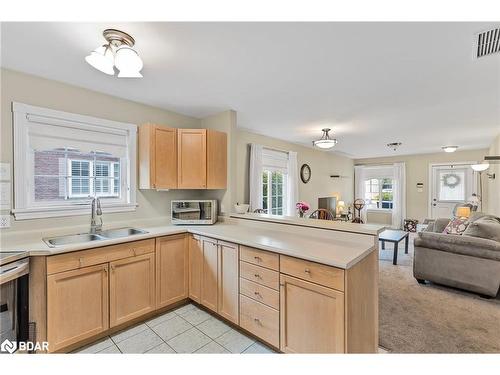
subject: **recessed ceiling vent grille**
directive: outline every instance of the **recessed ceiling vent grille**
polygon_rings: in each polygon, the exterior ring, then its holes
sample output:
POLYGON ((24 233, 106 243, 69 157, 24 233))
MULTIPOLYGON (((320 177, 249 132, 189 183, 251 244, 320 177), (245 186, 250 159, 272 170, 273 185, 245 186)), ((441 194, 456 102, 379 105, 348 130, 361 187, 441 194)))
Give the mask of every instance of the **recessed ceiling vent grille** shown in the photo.
POLYGON ((500 52, 500 27, 482 32, 477 34, 475 49, 475 54, 476 58, 484 57, 485 56, 500 52))

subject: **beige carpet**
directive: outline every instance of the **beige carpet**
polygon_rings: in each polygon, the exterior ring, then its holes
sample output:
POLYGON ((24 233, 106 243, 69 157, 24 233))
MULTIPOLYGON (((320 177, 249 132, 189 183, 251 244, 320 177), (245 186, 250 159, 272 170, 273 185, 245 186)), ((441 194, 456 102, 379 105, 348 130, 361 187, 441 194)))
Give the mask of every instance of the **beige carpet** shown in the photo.
POLYGON ((474 294, 433 284, 427 285, 418 284, 412 274, 413 250, 413 236, 410 240, 410 250, 407 256, 400 247, 397 267, 392 264, 392 244, 386 244, 386 250, 380 250, 379 344, 394 353, 500 353, 500 295, 491 300, 486 300, 474 294))

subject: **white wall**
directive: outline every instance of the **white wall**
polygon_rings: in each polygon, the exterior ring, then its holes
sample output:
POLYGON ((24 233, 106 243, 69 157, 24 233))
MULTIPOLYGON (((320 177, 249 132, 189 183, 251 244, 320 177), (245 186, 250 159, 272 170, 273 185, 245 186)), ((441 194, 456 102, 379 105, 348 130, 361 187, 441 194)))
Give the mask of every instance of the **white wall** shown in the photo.
MULTIPOLYGON (((490 179, 486 177, 488 176, 483 176, 483 188, 488 191, 488 199, 486 212, 493 214, 500 217, 500 163, 495 164, 491 163, 489 169, 484 173, 495 174, 495 179, 490 179)), ((492 156, 500 156, 500 133, 495 139, 492 144, 489 150, 488 154, 492 156)))
MULTIPOLYGON (((0 161, 12 163, 13 150, 12 135, 12 120, 11 103, 14 101, 69 112, 129 123, 141 124, 148 122, 183 128, 199 128, 202 122, 198 119, 186 116, 142 104, 54 81, 1 68, 0 72, 1 90, 1 126, 0 161)), ((105 214, 103 218, 105 224, 121 221, 169 216, 170 199, 196 197, 200 195, 198 191, 176 191, 162 192, 139 190, 137 196, 138 207, 136 212, 105 214)), ((2 234, 21 230, 42 230, 48 228, 59 228, 69 226, 81 225, 89 223, 89 217, 85 215, 70 217, 17 221, 11 220, 12 227, 8 229, 2 229, 2 234)))

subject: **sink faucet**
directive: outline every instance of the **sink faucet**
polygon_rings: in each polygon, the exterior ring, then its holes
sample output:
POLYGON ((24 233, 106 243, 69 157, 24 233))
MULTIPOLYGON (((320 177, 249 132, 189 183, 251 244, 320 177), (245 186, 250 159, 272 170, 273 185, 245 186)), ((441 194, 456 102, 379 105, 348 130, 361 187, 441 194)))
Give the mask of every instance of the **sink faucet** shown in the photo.
POLYGON ((90 233, 94 234, 102 231, 102 213, 100 199, 96 197, 95 196, 92 200, 91 205, 91 220, 90 233), (97 217, 99 220, 99 224, 97 224, 97 217))

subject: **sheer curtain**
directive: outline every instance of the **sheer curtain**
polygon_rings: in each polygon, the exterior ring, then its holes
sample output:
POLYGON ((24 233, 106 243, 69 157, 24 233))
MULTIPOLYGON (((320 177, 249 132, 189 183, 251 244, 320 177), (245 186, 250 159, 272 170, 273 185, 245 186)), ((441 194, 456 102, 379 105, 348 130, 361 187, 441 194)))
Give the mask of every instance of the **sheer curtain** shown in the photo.
MULTIPOLYGON (((354 199, 365 199, 365 179, 366 179, 364 166, 356 166, 354 167, 355 177, 355 195, 354 199)), ((365 224, 367 221, 366 208, 366 204, 365 206, 361 211, 361 218, 365 224)))
POLYGON ((263 146, 261 145, 251 143, 250 148, 250 158, 249 179, 250 201, 250 212, 252 212, 256 209, 261 209, 262 207, 263 196, 262 195, 262 175, 263 171, 262 164, 263 146))
POLYGON ((299 196, 298 189, 298 173, 297 152, 289 151, 288 154, 288 158, 287 173, 288 177, 287 184, 287 194, 286 211, 286 215, 291 216, 295 216, 296 205, 299 196))
POLYGON ((399 229, 403 228, 403 221, 406 216, 406 170, 404 161, 399 163, 394 163, 393 168, 394 168, 393 187, 393 197, 392 220, 392 228, 399 229))

